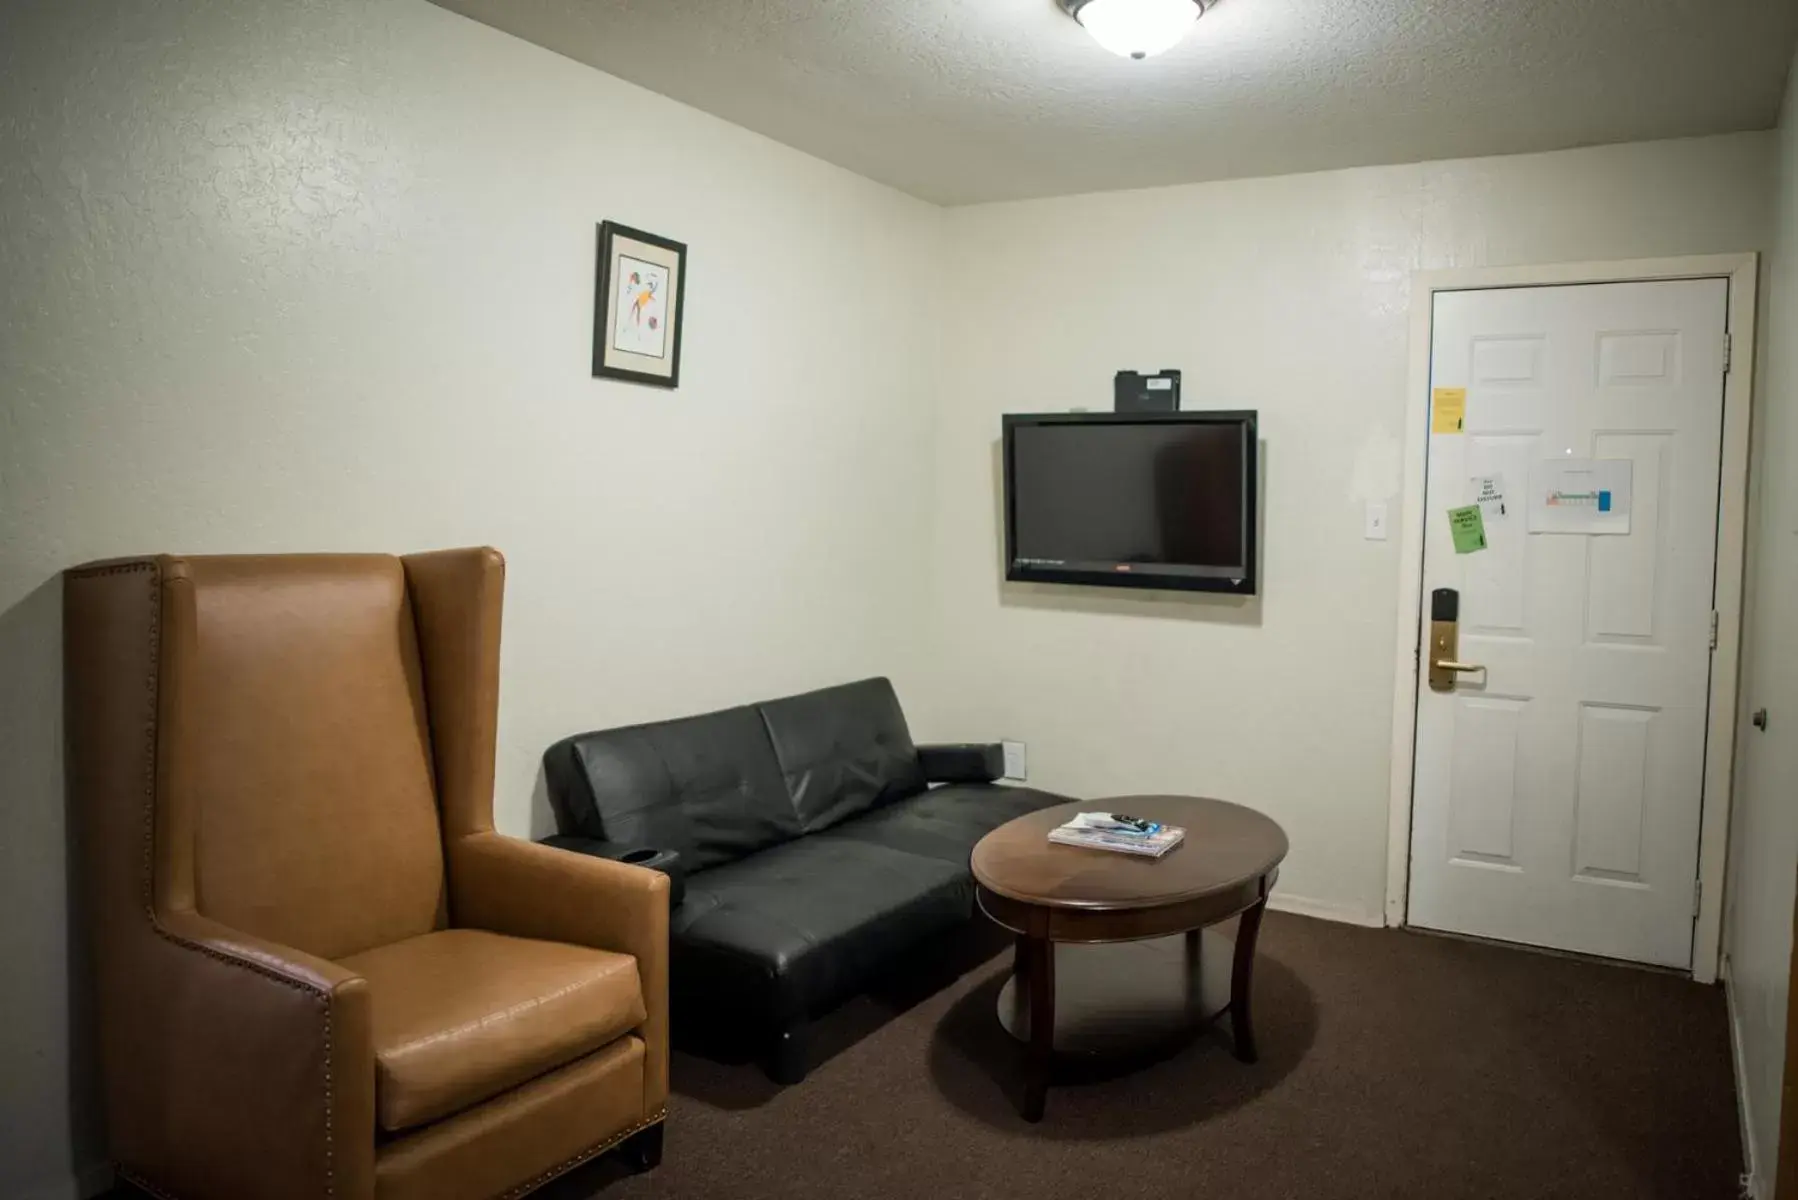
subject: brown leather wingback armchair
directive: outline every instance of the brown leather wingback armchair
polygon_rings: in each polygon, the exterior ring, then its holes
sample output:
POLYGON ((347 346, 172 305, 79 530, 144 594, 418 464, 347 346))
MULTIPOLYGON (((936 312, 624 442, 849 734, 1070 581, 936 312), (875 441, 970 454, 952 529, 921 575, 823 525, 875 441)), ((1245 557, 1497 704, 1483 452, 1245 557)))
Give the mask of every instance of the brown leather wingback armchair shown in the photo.
POLYGON ((660 873, 499 836, 491 824, 503 562, 493 549, 403 556, 160 557, 83 566, 65 576, 67 770, 77 814, 94 947, 99 1050, 111 1155, 124 1175, 179 1200, 482 1200, 515 1196, 616 1145, 647 1167, 659 1160, 667 1085, 668 879, 660 873))

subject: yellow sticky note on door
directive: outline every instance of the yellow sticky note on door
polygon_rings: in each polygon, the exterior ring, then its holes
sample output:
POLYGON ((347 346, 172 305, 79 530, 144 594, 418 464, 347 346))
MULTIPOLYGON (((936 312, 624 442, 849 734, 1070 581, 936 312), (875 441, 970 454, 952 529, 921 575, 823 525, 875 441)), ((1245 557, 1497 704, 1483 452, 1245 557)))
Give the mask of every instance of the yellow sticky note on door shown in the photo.
POLYGON ((1466 388, 1438 387, 1432 391, 1432 433, 1462 433, 1464 424, 1467 392, 1466 388))

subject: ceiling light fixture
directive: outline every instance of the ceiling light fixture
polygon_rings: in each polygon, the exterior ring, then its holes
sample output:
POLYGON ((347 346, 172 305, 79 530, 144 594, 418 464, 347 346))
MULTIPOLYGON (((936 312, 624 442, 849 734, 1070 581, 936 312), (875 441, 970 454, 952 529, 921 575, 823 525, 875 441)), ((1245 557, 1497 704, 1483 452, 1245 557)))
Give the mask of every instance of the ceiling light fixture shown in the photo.
POLYGON ((1085 28, 1102 47, 1118 55, 1138 60, 1160 54, 1170 49, 1184 37, 1208 6, 1208 0, 1058 0, 1062 8, 1085 28))

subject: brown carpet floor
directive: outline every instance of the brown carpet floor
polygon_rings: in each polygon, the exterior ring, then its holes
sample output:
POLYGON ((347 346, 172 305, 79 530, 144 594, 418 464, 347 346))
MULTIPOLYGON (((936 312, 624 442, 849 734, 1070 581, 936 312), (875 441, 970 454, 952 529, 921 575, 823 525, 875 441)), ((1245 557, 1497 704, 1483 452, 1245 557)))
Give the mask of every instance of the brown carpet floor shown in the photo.
POLYGON ((1261 1062, 1247 1067, 1231 1057, 1222 1030, 1160 1063, 1108 1081, 1050 1089, 1046 1120, 1030 1127, 1015 1114, 1016 1047, 996 1025, 994 1005, 1010 956, 990 957, 932 995, 916 996, 938 979, 857 1001, 825 1022, 826 1058, 800 1086, 777 1090, 756 1070, 677 1054, 665 1163, 635 1179, 602 1163, 550 1191, 557 1200, 679 1200, 1026 1197, 1047 1200, 1219 1197, 1317 1200, 1596 1197, 1732 1200, 1742 1166, 1722 992, 1664 974, 1405 932, 1364 929, 1269 913, 1261 937, 1255 1008, 1261 1062))
POLYGON ((1110 1079, 1050 1089, 1047 1119, 1030 1127, 1015 1113, 1016 1045, 997 1027, 993 1004, 1010 962, 984 934, 935 950, 920 968, 819 1023, 820 1061, 804 1084, 779 1090, 752 1064, 729 1065, 677 1052, 664 1165, 635 1178, 614 1161, 595 1162, 538 1193, 547 1200, 973 1200, 985 1198, 1310 1200, 1641 1197, 1653 1200, 1732 1200, 1742 1166, 1722 992, 1664 974, 1405 932, 1364 929, 1269 913, 1262 932, 1255 1007, 1261 1062, 1250 1067, 1233 1060, 1220 1030, 1157 1063, 1110 1079))

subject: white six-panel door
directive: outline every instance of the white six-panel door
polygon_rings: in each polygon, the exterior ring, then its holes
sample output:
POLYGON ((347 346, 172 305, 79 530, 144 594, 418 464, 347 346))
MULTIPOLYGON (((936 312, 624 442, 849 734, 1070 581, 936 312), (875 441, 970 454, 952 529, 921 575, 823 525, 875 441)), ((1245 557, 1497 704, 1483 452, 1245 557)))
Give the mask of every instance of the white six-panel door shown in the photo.
POLYGON ((1433 311, 1431 388, 1466 388, 1464 430, 1430 434, 1424 572, 1425 659, 1431 592, 1442 587, 1460 591, 1459 660, 1486 666, 1486 673, 1462 675, 1452 693, 1432 691, 1419 671, 1408 920, 1419 926, 1682 968, 1690 965, 1704 768, 1724 385, 1727 281, 1704 280, 1438 292, 1433 311), (1559 456, 1633 461, 1631 529, 1627 535, 1530 534, 1527 511, 1532 463, 1559 456), (1456 555, 1446 510, 1473 502, 1474 478, 1502 475, 1507 512, 1486 523, 1487 550, 1456 555))

